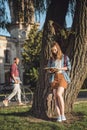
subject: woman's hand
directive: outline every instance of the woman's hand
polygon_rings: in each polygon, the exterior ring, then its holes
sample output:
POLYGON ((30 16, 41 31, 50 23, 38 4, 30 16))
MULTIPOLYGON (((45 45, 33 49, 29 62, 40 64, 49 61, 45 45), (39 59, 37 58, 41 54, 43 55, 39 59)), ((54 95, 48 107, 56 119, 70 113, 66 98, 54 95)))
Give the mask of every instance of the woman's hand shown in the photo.
POLYGON ((59 71, 59 69, 57 68, 49 67, 45 67, 44 70, 46 70, 50 73, 54 73, 59 71))
POLYGON ((61 67, 63 68, 59 68, 59 70, 62 70, 67 71, 69 69, 66 67, 61 67))
POLYGON ((49 71, 50 73, 54 73, 60 71, 56 68, 50 68, 49 71))
POLYGON ((19 82, 20 81, 16 79, 15 82, 15 84, 18 84, 19 82))

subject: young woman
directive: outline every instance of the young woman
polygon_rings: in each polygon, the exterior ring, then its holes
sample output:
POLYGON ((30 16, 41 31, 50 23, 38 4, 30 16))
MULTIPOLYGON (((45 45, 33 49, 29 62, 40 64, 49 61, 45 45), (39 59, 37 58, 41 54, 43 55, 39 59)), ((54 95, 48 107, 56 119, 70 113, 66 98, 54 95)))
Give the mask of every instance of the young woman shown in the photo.
POLYGON ((64 98, 63 100, 64 89, 66 89, 68 84, 70 81, 70 79, 67 73, 67 71, 71 69, 71 64, 68 56, 64 56, 64 54, 62 52, 60 47, 57 42, 53 42, 52 46, 51 47, 51 57, 48 62, 48 67, 51 68, 47 71, 50 73, 49 81, 51 85, 52 89, 53 87, 53 91, 56 107, 56 111, 57 109, 58 116, 57 120, 58 122, 65 121, 66 119, 64 112, 64 98))

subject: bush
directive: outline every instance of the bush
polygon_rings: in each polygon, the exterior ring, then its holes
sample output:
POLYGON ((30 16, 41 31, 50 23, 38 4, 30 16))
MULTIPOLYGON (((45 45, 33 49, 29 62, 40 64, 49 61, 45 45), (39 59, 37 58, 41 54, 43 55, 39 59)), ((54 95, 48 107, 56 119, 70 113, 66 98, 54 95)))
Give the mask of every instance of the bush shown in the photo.
POLYGON ((24 74, 24 84, 29 84, 34 87, 36 87, 36 85, 38 78, 38 70, 40 66, 40 54, 41 50, 42 38, 42 31, 38 31, 37 26, 34 25, 30 32, 28 36, 28 38, 25 42, 23 46, 23 50, 22 55, 23 59, 24 71, 25 69, 24 74))

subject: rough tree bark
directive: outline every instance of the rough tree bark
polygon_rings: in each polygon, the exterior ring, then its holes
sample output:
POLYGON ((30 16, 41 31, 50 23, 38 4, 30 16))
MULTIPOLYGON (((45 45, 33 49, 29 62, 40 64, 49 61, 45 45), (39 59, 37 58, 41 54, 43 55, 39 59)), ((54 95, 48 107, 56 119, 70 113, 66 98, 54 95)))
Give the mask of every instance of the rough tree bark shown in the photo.
POLYGON ((59 0, 54 0, 50 5, 48 9, 48 10, 45 23, 44 27, 43 38, 42 46, 41 59, 40 71, 39 76, 40 74, 38 84, 36 90, 34 94, 34 98, 32 107, 31 112, 32 112, 34 116, 35 115, 39 117, 46 118, 47 116, 47 112, 50 116, 52 112, 51 108, 52 102, 51 103, 52 99, 52 94, 48 94, 50 93, 50 88, 48 83, 47 74, 44 70, 43 68, 44 68, 47 63, 47 61, 50 55, 50 44, 52 37, 53 33, 54 35, 54 30, 52 26, 52 21, 56 21, 54 22, 59 23, 60 26, 63 26, 64 25, 64 21, 66 13, 68 6, 68 4, 69 0, 65 0, 67 1, 65 3, 64 0, 60 0, 60 2, 57 1, 59 0), (61 17, 59 12, 60 12, 62 13, 61 17), (57 12, 59 13, 56 13, 57 12))
POLYGON ((74 103, 78 95, 79 91, 83 84, 85 79, 86 79, 87 75, 87 0, 77 0, 75 15, 73 24, 72 29, 72 30, 75 34, 72 36, 70 36, 69 43, 70 45, 67 51, 71 59, 72 64, 71 77, 71 83, 65 93, 65 98, 66 110, 67 112, 71 111, 74 103))
MULTIPOLYGON (((44 67, 47 63, 47 61, 50 55, 50 47, 53 36, 55 32, 55 31, 52 25, 52 22, 53 21, 57 23, 58 23, 62 28, 64 24, 64 20, 66 13, 64 13, 63 11, 65 10, 65 12, 67 11, 68 4, 69 0, 67 0, 64 4, 64 1, 63 0, 57 1, 59 0, 53 0, 51 4, 48 9, 46 20, 44 28, 43 39, 42 47, 41 60, 40 73, 38 84, 36 90, 34 94, 34 98, 32 108, 31 110, 33 114, 39 117, 45 118, 48 116, 52 116, 52 114, 54 115, 55 108, 53 99, 52 98, 52 93, 50 93, 50 88, 48 83, 47 74, 43 69, 44 67), (61 13, 56 13, 56 12, 60 12, 61 13), (61 19, 60 17, 61 14, 61 19), (59 5, 59 9, 58 7, 59 5), (49 20, 53 20, 51 21, 49 20), (61 21, 63 22, 60 22, 61 21)), ((71 59, 72 64, 71 77, 71 81, 72 81, 65 93, 65 100, 66 108, 66 112, 70 112, 72 110, 72 106, 76 98, 86 76, 87 72, 87 66, 86 68, 87 62, 87 33, 85 28, 87 27, 87 19, 84 17, 87 17, 86 0, 77 0, 77 4, 74 21, 73 26, 73 30, 75 31, 75 35, 71 36, 70 39, 69 44, 70 46, 68 50, 68 53, 71 59)))

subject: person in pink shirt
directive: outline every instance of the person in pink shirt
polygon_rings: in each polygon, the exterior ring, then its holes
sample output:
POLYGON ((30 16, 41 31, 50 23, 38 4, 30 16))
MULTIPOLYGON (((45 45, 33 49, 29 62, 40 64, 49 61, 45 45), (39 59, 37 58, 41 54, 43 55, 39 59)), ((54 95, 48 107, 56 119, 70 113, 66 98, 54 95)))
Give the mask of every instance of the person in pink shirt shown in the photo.
POLYGON ((5 98, 7 99, 3 100, 3 102, 4 106, 8 106, 9 101, 10 101, 16 94, 18 99, 18 103, 19 105, 23 105, 23 103, 21 101, 21 90, 20 83, 21 81, 20 80, 18 67, 19 61, 20 61, 18 57, 16 57, 15 59, 14 57, 14 62, 11 66, 10 73, 10 80, 13 84, 13 90, 11 94, 7 97, 5 98))

